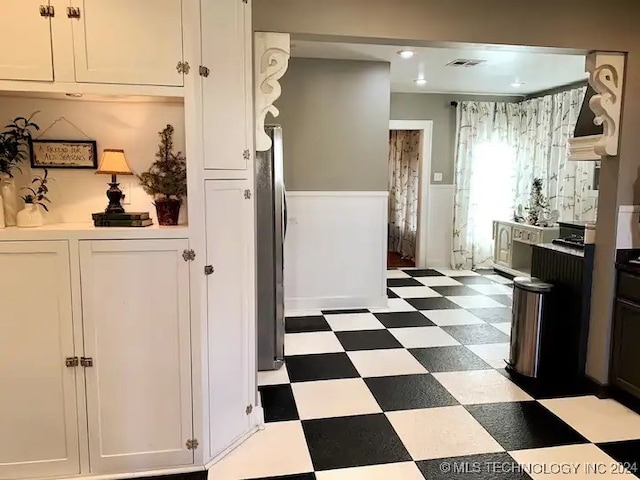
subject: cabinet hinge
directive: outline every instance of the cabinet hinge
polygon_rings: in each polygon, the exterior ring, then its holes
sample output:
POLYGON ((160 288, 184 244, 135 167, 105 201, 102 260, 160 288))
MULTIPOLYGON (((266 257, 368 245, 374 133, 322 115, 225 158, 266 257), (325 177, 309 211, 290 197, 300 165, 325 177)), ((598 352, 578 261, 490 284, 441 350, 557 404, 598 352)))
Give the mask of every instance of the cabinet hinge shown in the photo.
POLYGON ((246 408, 245 413, 246 411, 246 415, 250 415, 252 413, 253 409, 253 405, 251 404, 249 404, 246 408))
POLYGON ((80 19, 81 17, 81 12, 80 8, 76 7, 68 7, 67 10, 67 14, 68 18, 73 19, 80 19))
POLYGON ((198 448, 199 444, 198 440, 194 438, 195 439, 190 439, 186 441, 186 446, 188 450, 194 450, 198 448))
POLYGON ((243 159, 247 161, 250 159, 250 151, 247 149, 246 148, 243 152, 243 159))
POLYGON ((213 274, 214 272, 215 271, 213 266, 209 265, 208 265, 204 267, 204 274, 208 276, 213 274))
POLYGON ((245 189, 244 194, 244 198, 247 199, 251 199, 251 196, 252 194, 250 189, 245 189))
POLYGON ((77 357, 67 357, 65 360, 65 365, 70 368, 79 366, 79 358, 77 357))
POLYGON ((80 365, 84 367, 93 367, 93 358, 91 357, 81 357, 80 360, 80 365))
POLYGON ((210 70, 208 67, 200 65, 199 68, 199 74, 203 77, 208 77, 210 74, 210 70))
POLYGON ((184 250, 182 256, 185 262, 192 261, 194 261, 196 257, 196 254, 194 250, 192 249, 187 249, 189 250, 184 250))
POLYGON ((55 17, 55 10, 54 6, 48 5, 40 5, 39 10, 40 10, 40 14, 42 17, 51 18, 55 17))
POLYGON ((188 62, 179 61, 177 64, 176 68, 178 72, 178 73, 185 74, 185 75, 189 74, 191 68, 188 62))

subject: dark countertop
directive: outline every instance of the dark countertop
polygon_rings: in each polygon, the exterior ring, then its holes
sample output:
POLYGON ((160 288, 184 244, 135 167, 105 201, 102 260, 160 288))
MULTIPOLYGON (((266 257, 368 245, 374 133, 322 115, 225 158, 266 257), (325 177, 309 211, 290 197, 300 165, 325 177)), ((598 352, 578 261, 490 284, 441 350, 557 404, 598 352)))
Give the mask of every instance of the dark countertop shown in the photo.
POLYGON ((543 244, 537 244, 533 246, 535 247, 542 248, 555 251, 562 253, 571 255, 579 257, 584 257, 584 250, 567 246, 550 243, 545 243, 543 244))

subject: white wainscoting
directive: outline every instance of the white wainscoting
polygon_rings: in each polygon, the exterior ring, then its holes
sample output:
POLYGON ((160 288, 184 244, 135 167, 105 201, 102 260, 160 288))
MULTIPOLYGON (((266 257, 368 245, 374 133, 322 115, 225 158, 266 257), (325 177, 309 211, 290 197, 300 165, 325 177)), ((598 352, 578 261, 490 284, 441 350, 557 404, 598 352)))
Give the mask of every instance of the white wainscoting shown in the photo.
POLYGON ((341 192, 298 192, 287 192, 288 226, 284 249, 284 270, 285 304, 287 312, 321 309, 382 307, 386 306, 386 271, 388 192, 341 192))
POLYGON ((428 221, 427 244, 427 263, 429 267, 440 267, 451 268, 452 241, 453 235, 453 215, 454 205, 455 185, 435 184, 431 184, 430 189, 428 203, 428 221))

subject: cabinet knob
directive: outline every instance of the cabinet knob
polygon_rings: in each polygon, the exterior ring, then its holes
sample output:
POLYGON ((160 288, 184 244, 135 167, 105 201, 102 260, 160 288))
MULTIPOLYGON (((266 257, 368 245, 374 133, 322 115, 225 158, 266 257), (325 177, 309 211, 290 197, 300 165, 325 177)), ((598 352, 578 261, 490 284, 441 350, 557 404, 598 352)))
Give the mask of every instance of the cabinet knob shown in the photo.
POLYGON ((208 276, 213 274, 214 272, 215 271, 213 266, 209 265, 207 265, 206 267, 205 265, 204 271, 205 275, 207 275, 208 276))
POLYGON ((66 367, 71 368, 76 367, 79 365, 79 361, 78 357, 68 357, 65 359, 65 363, 66 367))
POLYGON ((43 17, 47 18, 51 18, 55 16, 55 10, 54 6, 48 5, 40 5, 39 7, 40 15, 43 17))
POLYGON ((91 357, 81 357, 80 361, 80 365, 84 367, 93 367, 93 358, 91 357))
POLYGON ((80 8, 76 7, 68 7, 67 10, 67 14, 68 18, 73 19, 80 19, 81 17, 81 13, 80 8))

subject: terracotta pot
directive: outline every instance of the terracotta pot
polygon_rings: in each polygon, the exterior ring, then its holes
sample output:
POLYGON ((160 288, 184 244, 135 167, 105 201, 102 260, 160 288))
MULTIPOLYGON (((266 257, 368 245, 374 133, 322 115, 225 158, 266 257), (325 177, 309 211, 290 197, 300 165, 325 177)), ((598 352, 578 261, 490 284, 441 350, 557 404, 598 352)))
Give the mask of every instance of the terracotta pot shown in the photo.
POLYGON ((162 199, 160 200, 156 200, 154 204, 156 208, 159 225, 170 226, 177 225, 182 201, 177 199, 162 199))

